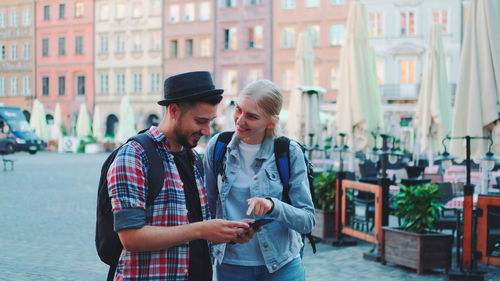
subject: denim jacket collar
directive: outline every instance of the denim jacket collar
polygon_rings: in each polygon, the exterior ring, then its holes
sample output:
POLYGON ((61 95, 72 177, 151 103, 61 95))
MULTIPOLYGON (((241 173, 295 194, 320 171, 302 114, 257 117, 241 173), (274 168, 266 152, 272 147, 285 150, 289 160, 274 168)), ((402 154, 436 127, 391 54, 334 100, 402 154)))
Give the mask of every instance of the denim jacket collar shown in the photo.
MULTIPOLYGON (((272 155, 273 146, 273 142, 274 142, 272 138, 266 136, 263 141, 259 150, 256 156, 256 159, 264 161, 270 156, 272 155)), ((236 156, 236 155, 232 153, 236 153, 238 147, 241 140, 234 134, 232 138, 227 147, 227 151, 232 155, 236 156)))

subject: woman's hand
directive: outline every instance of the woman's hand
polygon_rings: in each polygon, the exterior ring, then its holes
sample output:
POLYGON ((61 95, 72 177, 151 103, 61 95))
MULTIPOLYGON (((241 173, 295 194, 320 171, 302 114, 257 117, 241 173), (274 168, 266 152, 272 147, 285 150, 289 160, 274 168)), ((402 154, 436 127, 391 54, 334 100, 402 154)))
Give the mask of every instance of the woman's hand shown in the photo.
MULTIPOLYGON (((263 226, 260 226, 256 228, 250 227, 249 228, 245 230, 245 232, 238 234, 235 239, 232 240, 233 243, 237 243, 242 244, 249 242, 253 237, 256 232, 260 232, 263 228, 263 226)), ((243 222, 248 223, 249 223, 255 220, 252 219, 244 219, 243 222)))
POLYGON ((249 206, 246 213, 247 216, 251 216, 252 210, 255 216, 259 216, 264 215, 271 211, 274 207, 274 203, 271 199, 267 198, 251 198, 247 200, 248 206, 249 206))

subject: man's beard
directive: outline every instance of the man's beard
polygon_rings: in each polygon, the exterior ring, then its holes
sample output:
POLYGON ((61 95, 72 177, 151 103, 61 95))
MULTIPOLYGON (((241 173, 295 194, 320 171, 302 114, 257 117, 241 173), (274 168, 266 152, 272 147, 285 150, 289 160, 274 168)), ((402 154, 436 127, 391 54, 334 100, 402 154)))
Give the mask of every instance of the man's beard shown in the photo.
POLYGON ((190 143, 188 139, 190 135, 184 134, 179 126, 175 128, 175 133, 177 138, 177 142, 185 148, 190 149, 196 147, 198 143, 198 141, 196 141, 192 144, 190 143))

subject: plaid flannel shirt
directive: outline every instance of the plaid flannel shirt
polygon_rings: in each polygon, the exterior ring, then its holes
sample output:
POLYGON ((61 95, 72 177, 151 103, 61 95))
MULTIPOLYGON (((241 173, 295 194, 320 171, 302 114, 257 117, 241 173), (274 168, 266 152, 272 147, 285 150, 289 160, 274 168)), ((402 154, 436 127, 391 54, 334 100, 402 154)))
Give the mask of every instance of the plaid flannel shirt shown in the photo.
MULTIPOLYGON (((132 141, 124 145, 117 155, 108 172, 108 189, 111 199, 113 212, 131 208, 146 210, 146 225, 163 226, 175 226, 189 223, 188 219, 183 185, 171 153, 168 140, 157 127, 151 127, 147 133, 152 136, 165 166, 164 181, 163 189, 156 198, 152 206, 145 206, 147 195, 147 160, 144 149, 137 142, 132 141)), ((184 243, 177 246, 158 251, 142 252, 132 252, 124 249, 121 254, 115 275, 115 280, 188 280, 189 258, 189 243, 184 243)), ((209 216, 207 196, 204 181, 193 162, 193 167, 201 203, 203 219, 208 220, 209 216)))

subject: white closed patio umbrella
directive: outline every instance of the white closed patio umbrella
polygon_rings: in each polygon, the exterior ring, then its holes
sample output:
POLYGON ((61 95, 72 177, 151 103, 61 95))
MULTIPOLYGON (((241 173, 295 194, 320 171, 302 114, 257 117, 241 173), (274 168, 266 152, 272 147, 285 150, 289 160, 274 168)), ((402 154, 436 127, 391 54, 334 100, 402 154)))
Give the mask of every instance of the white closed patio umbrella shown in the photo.
MULTIPOLYGON (((500 82, 500 0, 478 0, 471 3, 464 34, 463 46, 461 55, 452 126, 452 137, 458 137, 468 135, 472 137, 489 136, 491 129, 499 118, 500 82)), ((450 146, 450 153, 460 160, 466 157, 465 141, 453 140, 450 146)), ((485 154, 487 142, 473 141, 471 145, 471 157, 476 161, 485 154)), ((495 152, 499 154, 500 150, 495 152)))
POLYGON ((62 117, 60 105, 61 104, 57 103, 56 104, 54 112, 54 116, 52 128, 50 135, 51 135, 51 139, 56 140, 57 140, 61 137, 61 133, 62 117))
POLYGON ((338 133, 347 133, 348 145, 356 150, 363 150, 373 146, 373 141, 370 135, 373 130, 383 131, 384 126, 382 112, 380 90, 377 82, 375 56, 373 48, 369 45, 368 32, 367 15, 364 5, 358 2, 352 2, 349 10, 345 34, 344 43, 341 48, 340 59, 340 74, 339 89, 337 101, 336 124, 338 133))
POLYGON ((95 139, 98 140, 102 140, 103 138, 103 134, 101 125, 101 121, 100 110, 98 105, 96 105, 94 109, 93 120, 92 124, 93 124, 92 130, 92 134, 95 139))
POLYGON ((452 110, 446 68, 446 58, 443 46, 442 37, 442 26, 439 24, 431 24, 430 28, 428 46, 426 51, 422 76, 422 81, 418 100, 417 111, 415 117, 419 138, 417 141, 420 145, 420 153, 429 152, 429 165, 433 165, 433 152, 442 148, 441 141, 445 136, 451 134, 452 116, 452 110))
POLYGON ((128 97, 126 96, 122 98, 120 105, 120 114, 118 128, 115 140, 120 143, 124 143, 132 136, 136 134, 136 130, 134 113, 128 97))
POLYGON ((77 118, 76 127, 76 136, 82 138, 84 138, 92 135, 90 119, 86 106, 83 102, 80 106, 79 113, 77 118))
POLYGON ((314 55, 311 43, 311 37, 309 32, 301 32, 298 37, 295 58, 295 80, 294 87, 291 91, 290 96, 290 100, 288 108, 289 116, 288 122, 286 123, 285 132, 288 137, 298 140, 303 143, 310 144, 306 138, 306 121, 308 117, 306 114, 306 106, 308 103, 308 97, 303 94, 299 87, 314 87, 314 55))
POLYGON ((43 140, 47 141, 49 136, 48 131, 47 124, 46 120, 45 111, 43 107, 43 104, 37 99, 35 99, 33 103, 33 107, 30 120, 30 126, 34 131, 37 136, 43 140))

